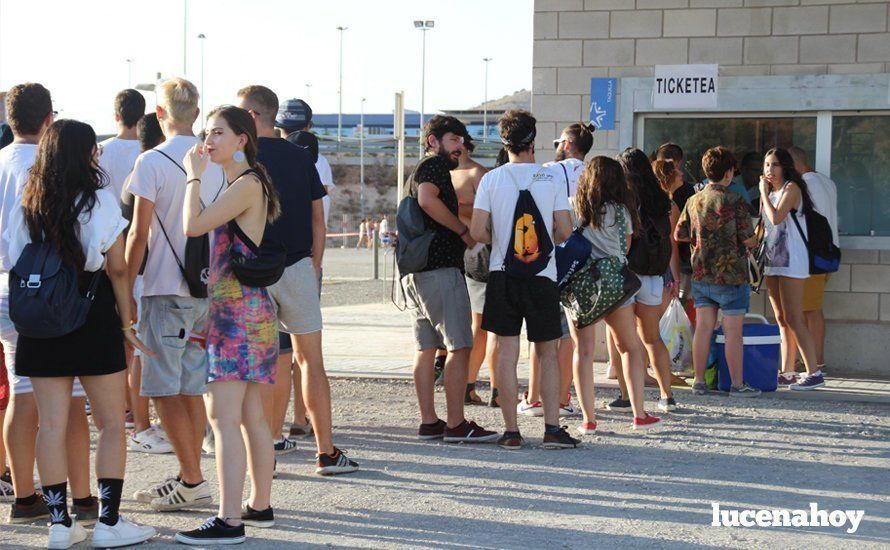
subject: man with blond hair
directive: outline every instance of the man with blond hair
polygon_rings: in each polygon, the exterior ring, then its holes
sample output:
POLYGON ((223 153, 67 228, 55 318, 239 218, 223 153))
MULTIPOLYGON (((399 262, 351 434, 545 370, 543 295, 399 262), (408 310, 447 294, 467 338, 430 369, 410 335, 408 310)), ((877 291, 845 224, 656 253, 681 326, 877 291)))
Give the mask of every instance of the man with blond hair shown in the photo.
MULTIPOLYGON (((157 117, 167 141, 137 157, 128 189, 135 197, 133 218, 127 241, 126 256, 132 287, 148 248, 143 280, 142 315, 139 330, 141 338, 157 356, 143 356, 141 395, 154 398, 156 408, 179 463, 179 473, 148 489, 137 491, 133 498, 149 504, 156 511, 174 510, 212 502, 209 485, 204 479, 200 466, 202 442, 207 422, 203 399, 207 374, 206 354, 198 336, 204 334, 208 311, 207 297, 195 297, 186 281, 186 237, 182 225, 184 199, 187 183, 182 161, 189 149, 199 142, 191 130, 199 114, 197 88, 190 82, 181 78, 173 78, 162 83, 157 90, 157 117)), ((202 178, 202 202, 209 205, 226 189, 225 174, 218 165, 210 163, 202 178)))

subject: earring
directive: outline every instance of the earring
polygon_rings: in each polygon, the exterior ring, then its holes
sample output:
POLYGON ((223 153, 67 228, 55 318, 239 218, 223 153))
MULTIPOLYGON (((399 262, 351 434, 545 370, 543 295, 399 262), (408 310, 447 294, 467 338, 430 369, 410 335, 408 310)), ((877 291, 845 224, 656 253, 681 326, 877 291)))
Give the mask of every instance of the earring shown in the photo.
POLYGON ((246 157, 243 151, 237 149, 233 155, 233 160, 238 163, 242 163, 246 161, 246 157))

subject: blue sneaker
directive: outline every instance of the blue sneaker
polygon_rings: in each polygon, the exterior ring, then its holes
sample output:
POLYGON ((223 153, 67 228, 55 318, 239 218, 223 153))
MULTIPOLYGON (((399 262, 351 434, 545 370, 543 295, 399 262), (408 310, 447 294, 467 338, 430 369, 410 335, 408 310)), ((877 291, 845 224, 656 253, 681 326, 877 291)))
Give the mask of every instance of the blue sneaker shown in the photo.
POLYGON ((798 383, 790 385, 788 389, 796 391, 804 391, 813 390, 825 386, 824 376, 821 371, 810 375, 807 375, 801 379, 800 379, 798 383))

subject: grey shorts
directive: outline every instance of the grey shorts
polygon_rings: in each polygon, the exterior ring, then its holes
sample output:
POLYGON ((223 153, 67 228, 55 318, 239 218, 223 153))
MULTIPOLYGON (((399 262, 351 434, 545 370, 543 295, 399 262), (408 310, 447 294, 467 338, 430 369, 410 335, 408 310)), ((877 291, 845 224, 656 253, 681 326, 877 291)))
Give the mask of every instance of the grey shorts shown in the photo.
POLYGON ((469 296, 470 304, 472 312, 481 315, 483 312, 484 308, 487 283, 476 281, 466 276, 466 284, 469 296))
POLYGON ((180 395, 199 396, 205 394, 208 371, 208 362, 205 347, 189 339, 191 334, 206 336, 209 301, 205 299, 169 295, 157 296, 144 296, 141 301, 142 309, 139 330, 140 338, 158 357, 142 356, 141 395, 145 397, 160 397, 180 395))
POLYGON ((458 268, 444 268, 406 275, 405 289, 410 310, 414 317, 414 332, 417 351, 440 347, 452 351, 472 347, 473 343, 470 302, 464 277, 458 268))
POLYGON ((311 257, 307 257, 286 268, 281 278, 273 285, 267 288, 277 312, 281 331, 290 334, 309 334, 322 330, 322 315, 321 315, 318 277, 313 266, 311 257))

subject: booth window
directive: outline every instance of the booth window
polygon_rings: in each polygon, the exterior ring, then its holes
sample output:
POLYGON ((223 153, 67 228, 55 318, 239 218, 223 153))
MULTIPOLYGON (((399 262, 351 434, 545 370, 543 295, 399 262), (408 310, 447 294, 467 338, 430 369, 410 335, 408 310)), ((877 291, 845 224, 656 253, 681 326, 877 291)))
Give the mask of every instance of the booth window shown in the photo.
MULTIPOLYGON (((816 142, 816 117, 792 117, 780 118, 758 117, 684 118, 646 116, 644 123, 644 146, 646 154, 652 154, 662 143, 675 142, 684 149, 684 170, 689 180, 700 182, 705 179, 701 166, 701 158, 709 148, 720 145, 730 148, 740 162, 744 160, 753 165, 755 157, 762 163, 762 154, 774 147, 789 147, 795 144, 805 150, 814 158, 816 142)), ((757 185, 756 181, 745 181, 747 186, 757 185)), ((756 174, 750 170, 752 179, 756 174)))
POLYGON ((890 116, 844 116, 834 115, 832 125, 831 178, 837 185, 839 199, 838 204, 839 230, 842 235, 865 236, 890 236, 890 116))

